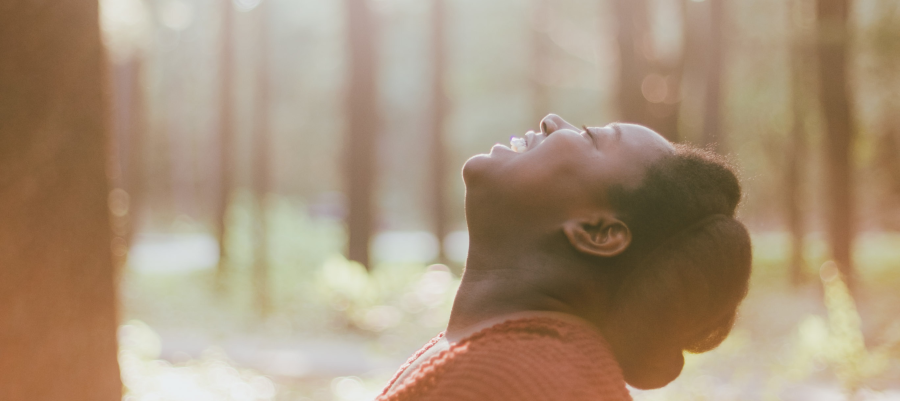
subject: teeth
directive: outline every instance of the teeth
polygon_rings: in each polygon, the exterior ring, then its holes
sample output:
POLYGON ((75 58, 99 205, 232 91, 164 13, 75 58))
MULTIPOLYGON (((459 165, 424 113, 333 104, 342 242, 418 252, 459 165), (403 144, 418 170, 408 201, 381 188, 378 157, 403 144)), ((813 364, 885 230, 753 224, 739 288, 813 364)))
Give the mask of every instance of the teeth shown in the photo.
POLYGON ((528 131, 525 135, 526 148, 533 148, 534 144, 535 134, 533 131, 528 131))
POLYGON ((513 137, 510 141, 511 149, 518 153, 524 153, 527 149, 527 144, 525 139, 517 137, 513 137))

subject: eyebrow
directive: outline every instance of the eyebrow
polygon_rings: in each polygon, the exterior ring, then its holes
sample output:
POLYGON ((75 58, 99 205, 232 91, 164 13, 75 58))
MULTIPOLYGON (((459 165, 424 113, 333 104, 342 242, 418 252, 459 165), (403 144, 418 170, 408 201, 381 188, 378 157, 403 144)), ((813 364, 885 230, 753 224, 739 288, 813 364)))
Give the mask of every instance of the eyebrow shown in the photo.
POLYGON ((622 136, 622 132, 620 127, 618 123, 614 123, 610 124, 614 130, 616 134, 616 141, 620 141, 622 136))
POLYGON ((582 128, 586 134, 587 134, 591 141, 595 149, 599 149, 599 146, 595 135, 590 129, 587 125, 582 125, 582 128))

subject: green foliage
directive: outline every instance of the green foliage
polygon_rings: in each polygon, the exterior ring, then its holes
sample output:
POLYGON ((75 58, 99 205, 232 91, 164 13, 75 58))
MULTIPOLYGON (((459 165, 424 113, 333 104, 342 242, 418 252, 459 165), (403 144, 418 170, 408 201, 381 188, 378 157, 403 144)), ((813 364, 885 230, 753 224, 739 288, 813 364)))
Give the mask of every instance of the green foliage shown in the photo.
POLYGON ((887 334, 886 341, 875 347, 866 347, 860 316, 850 291, 838 273, 834 262, 826 262, 822 268, 822 283, 824 290, 824 303, 827 310, 827 319, 817 315, 806 316, 798 325, 789 348, 791 355, 784 363, 775 367, 768 383, 768 399, 777 399, 777 391, 787 383, 799 381, 805 379, 822 367, 829 367, 848 396, 852 398, 873 379, 887 372, 891 359, 900 357, 896 349, 900 342, 900 336, 897 332, 900 327, 900 322, 894 322, 887 334))
MULTIPOLYGON (((236 251, 228 294, 217 298, 211 287, 212 272, 165 274, 125 272, 123 293, 126 317, 140 319, 161 330, 186 329, 201 331, 221 340, 249 334, 271 342, 288 336, 337 337, 367 345, 377 353, 400 360, 443 328, 459 281, 443 267, 406 264, 381 264, 370 275, 361 266, 338 255, 335 248, 322 249, 341 241, 326 237, 340 231, 330 223, 310 219, 284 201, 275 199, 270 212, 273 246, 273 270, 274 316, 263 322, 250 306, 249 257, 236 251), (288 332, 275 330, 272 321, 287 321, 288 332)), ((636 393, 635 400, 778 399, 783 390, 806 383, 824 383, 838 386, 848 392, 870 387, 881 388, 899 378, 897 369, 900 328, 896 321, 900 258, 897 252, 900 236, 888 234, 865 234, 858 241, 856 260, 860 270, 860 282, 869 298, 877 300, 861 320, 856 303, 838 277, 795 290, 788 285, 786 236, 778 233, 754 235, 754 270, 750 294, 743 305, 735 332, 717 349, 700 355, 687 355, 683 374, 665 389, 636 393)), ((204 369, 223 361, 237 368, 217 350, 193 361, 173 365, 159 359, 160 339, 140 322, 130 322, 122 329, 121 348, 136 359, 123 360, 123 375, 127 366, 139 366, 127 374, 152 376, 146 379, 128 378, 152 383, 170 373, 183 374, 203 386, 204 369)), ((371 394, 392 372, 381 372, 371 376, 342 377, 321 381, 279 382, 279 394, 327 394, 320 399, 353 399, 354 394, 371 394)), ((825 257, 824 241, 812 236, 807 241, 807 266, 817 266, 825 257)), ((249 215, 241 216, 240 205, 232 215, 236 230, 250 230, 249 215)), ((240 247, 242 233, 234 232, 232 245, 240 247)), ((807 269, 810 277, 818 276, 816 269, 807 269)))
POLYGON ((236 368, 223 352, 214 348, 208 349, 200 359, 174 364, 159 358, 160 344, 159 336, 148 326, 141 321, 133 320, 119 328, 119 362, 123 384, 125 385, 124 400, 131 401, 232 401, 273 400, 276 394, 275 386, 271 379, 250 370, 236 368))
POLYGON ((373 332, 382 332, 405 325, 417 325, 435 330, 435 335, 449 319, 449 309, 459 281, 451 274, 446 266, 436 264, 424 271, 421 266, 409 265, 380 265, 370 274, 358 263, 347 261, 338 255, 325 262, 320 270, 317 285, 320 295, 333 309, 342 313, 342 317, 356 328, 373 332))
MULTIPOLYGON (((228 290, 220 296, 213 291, 213 271, 164 274, 126 270, 123 276, 124 313, 127 319, 139 319, 160 332, 189 331, 205 333, 213 345, 238 338, 274 343, 293 338, 328 338, 364 345, 366 351, 400 363, 416 348, 438 333, 446 324, 459 280, 444 267, 389 263, 377 265, 371 273, 339 255, 344 236, 338 222, 308 217, 302 205, 277 197, 268 198, 268 207, 273 315, 263 319, 253 310, 250 276, 252 257, 251 237, 253 210, 250 196, 239 195, 230 213, 228 290)), ((897 346, 900 341, 900 326, 895 323, 900 294, 895 293, 900 283, 900 234, 861 234, 855 257, 866 299, 878 300, 857 306, 839 279, 812 282, 798 289, 788 286, 788 237, 781 233, 754 234, 754 269, 749 296, 743 304, 733 333, 719 348, 707 353, 687 356, 683 375, 664 389, 635 393, 635 400, 753 400, 776 399, 799 386, 830 386, 850 391, 887 388, 900 379, 897 346)), ((123 359, 123 374, 131 395, 160 384, 160 377, 176 377, 202 389, 212 385, 210 369, 232 369, 232 379, 249 385, 260 374, 243 370, 214 348, 195 359, 175 363, 159 360, 160 339, 142 323, 130 321, 122 331, 122 350, 132 359, 123 359)), ((275 378, 278 399, 350 400, 365 399, 386 382, 396 365, 390 369, 338 377, 275 378)), ((817 268, 828 258, 824 239, 811 235, 806 241, 806 271, 810 278, 820 276, 817 268)))

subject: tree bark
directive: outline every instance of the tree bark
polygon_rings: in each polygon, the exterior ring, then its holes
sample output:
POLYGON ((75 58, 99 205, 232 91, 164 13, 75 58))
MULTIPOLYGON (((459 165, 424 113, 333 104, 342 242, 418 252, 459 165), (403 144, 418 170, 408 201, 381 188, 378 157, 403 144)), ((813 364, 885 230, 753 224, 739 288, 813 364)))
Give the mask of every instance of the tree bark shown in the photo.
POLYGON ((128 250, 137 228, 144 187, 143 151, 146 129, 144 89, 141 79, 143 70, 143 56, 136 54, 125 60, 109 62, 112 103, 112 128, 110 146, 109 173, 111 184, 114 189, 110 194, 111 227, 113 235, 112 251, 117 268, 125 263, 128 250))
POLYGON ((438 258, 441 263, 447 264, 448 260, 443 245, 443 240, 447 233, 446 218, 447 214, 446 197, 446 162, 444 140, 444 126, 449 102, 444 87, 446 71, 445 24, 445 0, 432 0, 432 48, 431 53, 433 66, 432 85, 432 147, 431 151, 432 179, 430 180, 432 196, 432 203, 431 212, 438 244, 438 258))
POLYGON ((848 18, 849 9, 848 0, 817 0, 818 65, 819 75, 820 97, 826 127, 825 154, 828 198, 827 225, 828 235, 832 256, 851 288, 854 288, 855 276, 852 261, 852 246, 855 233, 854 220, 852 159, 851 158, 854 135, 853 118, 850 102, 847 78, 848 18))
POLYGON ((375 17, 365 0, 345 0, 346 24, 348 30, 350 74, 346 96, 348 120, 346 140, 345 172, 349 207, 347 219, 348 239, 348 258, 364 265, 367 269, 371 269, 369 242, 374 230, 374 185, 376 166, 377 136, 380 129, 380 119, 378 109, 377 84, 377 29, 375 17))
POLYGON ((646 0, 616 0, 615 5, 618 18, 618 27, 617 36, 620 58, 618 101, 620 109, 620 115, 623 121, 647 125, 646 101, 643 96, 641 88, 642 81, 649 74, 649 66, 641 47, 649 25, 646 0))
POLYGON ((122 388, 117 362, 116 303, 109 214, 107 172, 107 119, 103 74, 106 63, 100 37, 97 1, 36 2, 11 0, 0 6, 0 189, 0 356, 0 400, 9 401, 60 400, 87 401, 120 401, 122 388))
POLYGON ((882 229, 887 230, 900 231, 900 129, 900 120, 892 116, 884 117, 882 134, 878 140, 879 151, 876 157, 876 167, 883 172, 884 178, 881 182, 885 191, 885 196, 880 205, 880 214, 885 217, 879 222, 882 229))
POLYGON ((615 0, 615 8, 618 18, 618 26, 617 37, 620 57, 618 99, 621 121, 644 125, 654 130, 671 141, 679 140, 677 125, 680 102, 680 89, 688 40, 687 21, 684 28, 685 48, 676 60, 660 60, 653 48, 653 37, 650 22, 650 5, 647 0, 615 0))
POLYGON ((268 2, 263 2, 257 8, 258 27, 260 36, 259 45, 259 59, 256 73, 257 99, 256 104, 257 108, 254 132, 253 191, 257 210, 255 225, 255 258, 253 270, 253 281, 255 293, 255 300, 258 311, 261 316, 267 316, 271 309, 271 301, 269 281, 270 269, 268 254, 267 194, 271 191, 271 166, 270 155, 271 139, 270 116, 270 85, 271 85, 269 64, 270 50, 270 38, 268 26, 269 18, 269 11, 268 2))
POLYGON ((809 93, 803 89, 811 86, 807 79, 809 72, 809 42, 806 34, 800 30, 796 22, 801 16, 798 1, 794 0, 788 5, 789 9, 790 55, 790 74, 791 96, 790 101, 792 124, 785 155, 786 163, 784 187, 787 225, 791 237, 790 262, 790 279, 793 286, 797 287, 806 282, 804 254, 804 240, 806 232, 804 209, 805 199, 803 195, 807 175, 805 170, 808 146, 805 125, 807 101, 809 93))
POLYGON ((228 272, 228 256, 226 244, 228 207, 231 199, 234 186, 234 146, 235 138, 233 110, 234 106, 234 87, 233 83, 234 71, 234 40, 233 36, 234 14, 234 4, 230 1, 222 1, 222 22, 219 84, 221 93, 219 107, 219 161, 220 183, 215 210, 215 223, 216 235, 219 247, 219 259, 216 270, 215 286, 218 293, 224 293, 226 280, 228 272))
POLYGON ((134 56, 131 62, 133 89, 130 94, 130 99, 132 111, 129 123, 130 135, 130 141, 127 151, 127 160, 124 165, 125 169, 123 173, 124 187, 129 195, 129 215, 127 240, 129 244, 140 227, 142 209, 146 204, 146 175, 144 150, 146 145, 148 128, 146 94, 143 78, 145 61, 144 55, 140 54, 134 56))
POLYGON ((723 27, 726 16, 724 0, 709 0, 710 11, 709 15, 708 28, 707 66, 703 132, 703 142, 714 149, 719 153, 723 153, 727 150, 726 138, 722 129, 722 90, 721 85, 723 65, 723 56, 725 31, 723 27))
MULTIPOLYGON (((531 30, 531 59, 532 77, 531 82, 532 114, 535 124, 551 112, 550 90, 545 83, 545 79, 548 73, 548 61, 551 57, 553 47, 548 34, 543 27, 548 24, 547 18, 551 18, 550 9, 551 5, 548 0, 533 0, 531 30)), ((539 130, 536 125, 534 130, 539 130)))

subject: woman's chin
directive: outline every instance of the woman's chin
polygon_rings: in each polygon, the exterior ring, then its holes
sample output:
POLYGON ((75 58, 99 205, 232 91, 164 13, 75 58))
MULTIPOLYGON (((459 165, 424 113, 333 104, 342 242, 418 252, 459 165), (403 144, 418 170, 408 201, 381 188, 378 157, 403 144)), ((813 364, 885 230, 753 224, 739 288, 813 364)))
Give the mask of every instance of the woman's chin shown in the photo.
POLYGON ((489 154, 478 154, 468 159, 464 164, 462 170, 463 180, 467 187, 478 181, 490 167, 491 163, 490 156, 489 154))
POLYGON ((480 185, 480 183, 494 183, 489 185, 493 185, 503 181, 508 181, 510 177, 507 174, 511 173, 510 168, 510 164, 519 154, 507 147, 499 144, 492 147, 490 153, 477 154, 468 159, 464 164, 462 169, 462 173, 466 188, 470 190, 474 188, 473 185, 480 185))
POLYGON ((649 363, 641 364, 637 366, 629 366, 629 364, 622 364, 623 374, 626 382, 633 387, 642 390, 647 390, 660 388, 665 386, 677 378, 680 374, 684 366, 684 360, 683 353, 679 351, 677 352, 672 352, 669 358, 660 358, 649 363))

